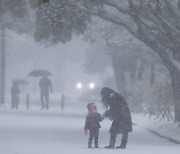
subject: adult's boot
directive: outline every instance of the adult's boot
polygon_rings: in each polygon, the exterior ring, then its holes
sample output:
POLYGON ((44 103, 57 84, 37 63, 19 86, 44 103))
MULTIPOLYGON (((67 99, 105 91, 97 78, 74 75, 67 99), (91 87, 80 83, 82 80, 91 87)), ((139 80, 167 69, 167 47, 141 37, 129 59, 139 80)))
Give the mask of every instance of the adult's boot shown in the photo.
POLYGON ((116 148, 121 149, 125 149, 126 147, 127 141, 123 140, 121 141, 121 145, 116 147, 116 148))

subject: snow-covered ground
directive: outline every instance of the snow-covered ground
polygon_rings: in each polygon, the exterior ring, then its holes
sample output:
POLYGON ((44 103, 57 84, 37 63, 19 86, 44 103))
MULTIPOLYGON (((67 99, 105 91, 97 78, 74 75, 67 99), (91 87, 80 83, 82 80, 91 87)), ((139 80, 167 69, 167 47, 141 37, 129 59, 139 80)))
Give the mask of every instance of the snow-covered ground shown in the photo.
POLYGON ((135 119, 138 119, 137 124, 139 123, 142 126, 148 129, 148 130, 153 132, 163 137, 168 138, 171 140, 171 139, 175 141, 176 143, 176 141, 180 143, 180 123, 174 123, 174 121, 172 120, 169 121, 165 120, 159 121, 161 120, 154 120, 155 117, 153 117, 150 119, 148 119, 148 116, 145 117, 141 114, 137 115, 133 115, 137 118, 135 119))
MULTIPOLYGON (((149 119, 140 114, 132 114, 133 123, 138 124, 133 126, 133 132, 129 134, 129 140, 127 145, 127 149, 123 150, 117 149, 104 149, 103 147, 109 143, 109 133, 108 133, 111 122, 109 119, 105 119, 101 124, 102 128, 100 130, 99 143, 100 149, 87 149, 88 136, 84 136, 83 131, 84 124, 87 111, 86 104, 74 102, 72 103, 66 104, 64 112, 60 108, 56 108, 52 105, 49 111, 42 111, 38 105, 30 108, 30 110, 25 110, 25 106, 20 106, 20 110, 12 110, 8 108, 0 110, 0 154, 93 154, 110 154, 108 153, 114 154, 118 153, 127 154, 158 154, 162 153, 167 154, 179 154, 180 150, 180 145, 169 141, 163 138, 158 137, 147 130, 149 128, 161 132, 165 132, 173 137, 180 137, 180 129, 175 128, 175 124, 172 122, 164 122, 154 121, 153 119, 149 119)), ((120 144, 121 136, 119 134, 116 144, 120 144)), ((101 114, 103 110, 99 104, 98 109, 101 114)))

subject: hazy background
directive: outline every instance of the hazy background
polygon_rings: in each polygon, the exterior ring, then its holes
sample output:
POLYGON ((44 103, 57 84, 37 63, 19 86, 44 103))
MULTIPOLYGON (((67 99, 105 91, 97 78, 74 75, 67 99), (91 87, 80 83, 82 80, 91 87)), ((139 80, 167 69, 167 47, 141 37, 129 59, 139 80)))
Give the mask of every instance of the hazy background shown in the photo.
MULTIPOLYGON (((84 70, 83 64, 85 59, 86 52, 91 50, 92 45, 87 42, 83 41, 82 37, 78 37, 74 36, 72 40, 65 44, 60 44, 53 46, 46 46, 39 44, 41 43, 36 43, 32 37, 25 34, 20 35, 12 31, 8 30, 6 36, 6 41, 7 50, 6 48, 7 55, 6 66, 7 64, 6 73, 6 97, 10 98, 10 89, 12 85, 11 81, 16 78, 28 80, 29 84, 28 86, 20 86, 22 94, 31 93, 35 96, 35 95, 39 96, 39 86, 38 84, 40 77, 28 77, 29 72, 36 69, 45 69, 50 71, 54 76, 50 76, 53 86, 53 94, 58 95, 65 94, 70 96, 77 97, 81 94, 77 88, 76 89, 76 84, 80 81, 83 85, 81 91, 88 91, 88 85, 90 82, 94 82, 97 88, 102 86, 101 80, 98 75, 93 75, 87 74, 84 70)), ((97 97, 99 94, 97 92, 97 97)))

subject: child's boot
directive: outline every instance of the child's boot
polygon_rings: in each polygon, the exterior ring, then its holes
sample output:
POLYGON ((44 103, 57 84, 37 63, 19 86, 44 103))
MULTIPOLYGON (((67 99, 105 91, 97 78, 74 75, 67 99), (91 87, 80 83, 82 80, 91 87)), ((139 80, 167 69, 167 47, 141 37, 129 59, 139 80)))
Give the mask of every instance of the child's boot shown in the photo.
POLYGON ((98 143, 98 137, 95 137, 95 143, 94 141, 95 145, 95 148, 99 148, 98 143))
POLYGON ((92 141, 89 141, 88 144, 88 148, 93 148, 92 145, 92 141))
POLYGON ((95 148, 99 148, 98 143, 96 143, 95 146, 95 148))
POLYGON ((88 148, 94 148, 90 145, 88 145, 88 148))

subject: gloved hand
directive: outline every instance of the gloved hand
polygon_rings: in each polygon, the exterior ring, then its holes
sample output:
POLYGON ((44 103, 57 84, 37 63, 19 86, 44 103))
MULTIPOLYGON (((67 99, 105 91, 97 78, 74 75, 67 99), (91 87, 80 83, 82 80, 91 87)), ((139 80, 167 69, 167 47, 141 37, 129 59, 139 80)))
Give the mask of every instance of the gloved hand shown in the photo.
POLYGON ((104 118, 109 116, 109 111, 107 109, 102 116, 104 118))
POLYGON ((88 129, 84 129, 84 135, 86 135, 87 137, 88 133, 88 129))
POLYGON ((100 115, 100 121, 99 119, 100 122, 103 121, 105 117, 102 115, 100 115))

